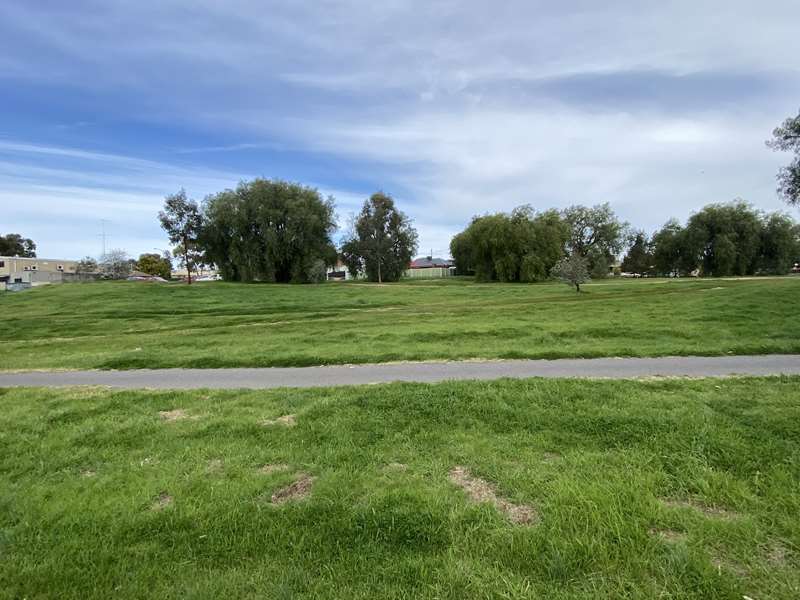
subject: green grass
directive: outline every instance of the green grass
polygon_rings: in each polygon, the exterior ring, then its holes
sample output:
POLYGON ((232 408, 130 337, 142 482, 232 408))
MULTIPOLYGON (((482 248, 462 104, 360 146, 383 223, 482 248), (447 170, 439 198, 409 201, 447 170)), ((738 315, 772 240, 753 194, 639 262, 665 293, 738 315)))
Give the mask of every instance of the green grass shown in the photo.
POLYGON ((21 389, 0 391, 0 598, 561 598, 798 598, 800 588, 800 378, 615 381, 524 380, 487 383, 408 384, 305 390, 195 392, 21 389), (472 502, 447 476, 457 464, 493 484, 501 497, 535 508, 541 520, 533 526, 513 524, 490 504, 472 502), (316 478, 309 497, 274 507, 269 498, 302 471, 316 478), (295 413, 297 426, 261 425, 262 420, 295 413), (190 418, 165 423, 158 412, 182 408, 190 418), (263 475, 260 466, 280 462, 289 470, 263 475), (173 502, 159 511, 150 507, 163 493, 173 502), (728 512, 705 514, 703 505, 728 512))
POLYGON ((474 284, 469 281, 412 282, 388 285, 332 284, 312 286, 224 284, 160 285, 125 282, 52 286, 0 296, 0 341, 4 349, 1 369, 286 366, 440 359, 753 354, 800 351, 800 321, 797 317, 800 277, 750 280, 674 280, 604 281, 587 285, 579 296, 562 284, 525 285, 474 284))

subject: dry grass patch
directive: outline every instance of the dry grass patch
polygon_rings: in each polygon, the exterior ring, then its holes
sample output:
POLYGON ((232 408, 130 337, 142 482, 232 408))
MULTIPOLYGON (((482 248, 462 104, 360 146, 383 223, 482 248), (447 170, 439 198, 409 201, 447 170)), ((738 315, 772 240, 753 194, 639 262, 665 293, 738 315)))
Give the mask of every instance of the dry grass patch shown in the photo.
POLYGON ((562 455, 554 452, 543 452, 541 462, 544 463, 553 463, 558 462, 563 459, 562 455))
POLYGON ((81 477, 86 478, 90 478, 95 477, 97 473, 94 470, 90 469, 85 469, 80 472, 81 477))
POLYGON ((266 464, 260 467, 257 471, 261 474, 269 475, 278 472, 283 472, 289 470, 289 465, 281 463, 276 464, 266 464))
POLYGON ((651 528, 648 533, 652 536, 660 539, 664 541, 674 543, 686 541, 688 535, 684 532, 666 528, 651 528))
POLYGON ((691 509, 700 512, 709 517, 723 519, 734 519, 740 516, 738 513, 715 506, 711 506, 694 499, 684 500, 668 499, 662 498, 661 503, 670 508, 674 508, 691 509))
POLYGON ((310 493, 315 478, 305 473, 300 473, 295 481, 285 487, 280 489, 271 495, 271 501, 273 505, 281 505, 288 502, 301 500, 307 497, 310 493))
POLYGON ((159 411, 159 416, 163 421, 168 422, 174 422, 182 420, 191 419, 196 419, 197 417, 190 416, 185 410, 181 409, 174 409, 167 411, 159 411))
POLYGON ((206 470, 207 472, 212 473, 220 472, 224 468, 224 463, 222 459, 213 459, 208 462, 206 470))
POLYGON ((724 571, 735 575, 739 577, 743 577, 747 576, 748 572, 746 567, 739 563, 722 556, 715 554, 710 557, 711 563, 717 570, 720 574, 724 571))
POLYGON ((493 487, 489 482, 473 476, 466 467, 456 466, 449 473, 449 478, 451 482, 462 488, 473 501, 478 503, 489 502, 508 517, 515 524, 536 524, 539 520, 539 515, 533 506, 515 504, 497 495, 493 487))
POLYGON ((172 496, 171 496, 165 492, 161 492, 151 505, 150 510, 153 511, 160 511, 166 508, 172 504, 173 500, 172 496))
POLYGON ((261 424, 264 426, 282 425, 284 426, 291 427, 296 425, 296 415, 292 414, 288 414, 279 417, 275 419, 269 419, 263 420, 261 424))
POLYGON ((406 464, 398 462, 392 462, 385 465, 385 470, 390 471, 405 471, 409 468, 406 464))

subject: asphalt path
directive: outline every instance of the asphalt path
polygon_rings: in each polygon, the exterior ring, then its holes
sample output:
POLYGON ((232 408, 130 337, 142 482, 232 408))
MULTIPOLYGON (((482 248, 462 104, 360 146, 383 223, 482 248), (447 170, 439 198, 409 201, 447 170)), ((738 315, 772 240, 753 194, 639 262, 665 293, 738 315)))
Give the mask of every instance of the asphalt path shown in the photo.
POLYGON ((623 358, 425 362, 322 366, 295 368, 166 369, 106 371, 54 371, 0 372, 0 387, 41 386, 50 387, 73 386, 104 386, 133 389, 150 388, 165 389, 237 388, 260 389, 287 387, 311 387, 372 384, 394 382, 437 382, 451 380, 489 380, 503 378, 605 378, 620 379, 650 377, 708 377, 800 375, 800 355, 761 355, 753 356, 623 358))

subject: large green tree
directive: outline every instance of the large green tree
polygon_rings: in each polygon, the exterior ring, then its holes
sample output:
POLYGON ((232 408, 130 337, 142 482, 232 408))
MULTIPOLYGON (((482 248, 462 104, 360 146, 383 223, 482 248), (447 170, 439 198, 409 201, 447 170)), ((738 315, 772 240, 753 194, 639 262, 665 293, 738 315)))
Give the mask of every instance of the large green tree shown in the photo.
POLYGON ((351 230, 342 245, 341 252, 345 263, 354 277, 364 273, 368 280, 378 282, 399 280, 416 252, 418 237, 410 219, 401 211, 397 209, 391 196, 382 192, 376 192, 368 199, 355 219, 351 230))
POLYGON ((642 275, 648 273, 652 269, 653 263, 653 256, 650 242, 643 231, 638 231, 633 234, 631 246, 623 260, 621 266, 622 271, 642 275))
POLYGON ((316 189, 279 180, 256 179, 249 182, 242 182, 233 190, 226 190, 206 198, 203 209, 204 219, 200 241, 206 260, 216 266, 226 280, 250 282, 254 281, 292 283, 318 281, 325 266, 335 263, 336 253, 331 237, 336 228, 333 197, 324 200, 316 189))
POLYGON ((529 206, 520 206, 510 213, 500 213, 474 217, 466 229, 452 238, 450 246, 451 253, 459 273, 474 273, 477 280, 482 281, 524 282, 541 281, 548 277, 553 266, 564 254, 564 247, 568 237, 568 227, 557 211, 551 210, 538 214, 529 206))
POLYGON ((715 276, 746 275, 755 273, 758 266, 761 243, 762 218, 760 213, 743 201, 736 201, 726 204, 710 204, 691 216, 686 226, 689 248, 696 252, 698 263, 704 275, 715 276))
POLYGON ((192 272, 196 264, 201 260, 198 242, 202 224, 202 216, 196 201, 187 198, 186 191, 182 189, 177 193, 166 197, 163 210, 159 212, 159 218, 162 228, 166 231, 171 242, 181 248, 181 253, 176 255, 187 270, 187 283, 192 284, 192 272))
POLYGON ((788 215, 776 212, 765 216, 761 233, 761 246, 759 266, 760 271, 772 274, 785 274, 790 271, 794 263, 800 256, 800 227, 788 215))
POLYGON ((20 235, 15 233, 11 233, 4 236, 0 236, 0 256, 36 257, 36 245, 30 238, 24 238, 20 235))
POLYGON ((768 146, 777 151, 791 152, 794 156, 790 164, 781 168, 777 176, 778 184, 778 192, 788 204, 796 206, 800 205, 800 112, 797 116, 788 118, 773 131, 773 138, 767 142, 768 146))
POLYGON ((628 224, 619 220, 611 208, 609 202, 589 207, 578 205, 569 207, 562 212, 563 218, 570 226, 570 235, 567 245, 570 253, 575 253, 588 259, 589 269, 594 276, 599 277, 607 275, 609 266, 623 249, 628 228, 628 224))

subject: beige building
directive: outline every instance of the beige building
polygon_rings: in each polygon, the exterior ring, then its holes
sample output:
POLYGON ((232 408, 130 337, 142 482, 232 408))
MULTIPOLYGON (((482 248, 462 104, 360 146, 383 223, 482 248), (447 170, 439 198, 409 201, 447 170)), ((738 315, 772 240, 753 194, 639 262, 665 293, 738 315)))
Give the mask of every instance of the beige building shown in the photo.
POLYGON ((8 257, 0 256, 0 283, 29 283, 35 286, 50 283, 59 283, 63 281, 65 275, 69 276, 75 274, 78 261, 70 260, 38 258, 8 257))

